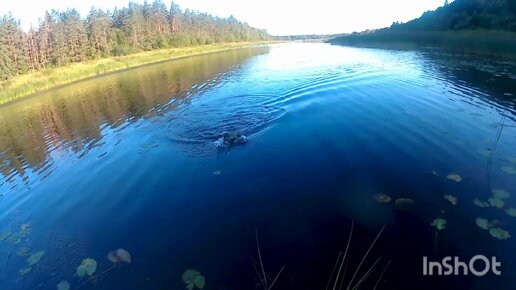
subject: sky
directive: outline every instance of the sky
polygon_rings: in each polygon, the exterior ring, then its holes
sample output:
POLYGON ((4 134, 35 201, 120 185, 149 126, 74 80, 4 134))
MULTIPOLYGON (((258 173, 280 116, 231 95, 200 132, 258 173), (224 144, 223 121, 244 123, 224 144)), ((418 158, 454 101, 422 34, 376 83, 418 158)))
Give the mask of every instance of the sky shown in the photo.
MULTIPOLYGON (((394 21, 404 22, 420 16, 424 11, 432 10, 444 4, 444 0, 288 0, 174 0, 183 10, 187 8, 208 13, 222 17, 233 15, 238 19, 258 28, 264 28, 272 35, 321 34, 328 34, 347 33, 390 26, 394 21)), ((129 0, 0 0, 0 15, 12 12, 15 17, 21 20, 22 26, 27 31, 32 23, 37 26, 38 18, 42 17, 45 11, 53 8, 57 9, 76 8, 84 18, 92 6, 97 8, 108 9, 127 6, 129 0)), ((164 0, 163 2, 169 5, 171 1, 164 0)), ((144 0, 133 0, 142 4, 144 0)))

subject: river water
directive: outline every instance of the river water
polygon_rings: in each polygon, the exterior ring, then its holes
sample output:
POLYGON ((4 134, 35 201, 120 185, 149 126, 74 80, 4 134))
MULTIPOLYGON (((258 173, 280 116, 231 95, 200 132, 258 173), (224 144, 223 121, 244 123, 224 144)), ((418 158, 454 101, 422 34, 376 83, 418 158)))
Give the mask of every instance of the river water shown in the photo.
POLYGON ((0 289, 54 289, 64 279, 75 289, 187 289, 181 275, 188 269, 198 270, 206 279, 205 289, 260 289, 256 237, 258 233, 264 268, 271 281, 285 264, 273 289, 324 289, 328 283, 338 255, 345 250, 353 223, 353 230, 340 286, 354 285, 372 268, 360 287, 370 289, 406 289, 514 289, 516 265, 516 133, 516 64, 506 61, 453 54, 438 50, 402 51, 342 47, 325 44, 278 44, 197 56, 146 66, 69 85, 0 107, 0 289), (476 255, 495 256, 501 263, 502 276, 423 276, 423 256, 434 262, 448 256, 457 256, 464 262, 476 255), (223 149, 214 145, 223 132, 245 134, 248 143, 223 149), (96 260, 98 266, 92 276, 78 277, 76 269, 86 257, 96 260), (106 255, 121 247, 132 255, 132 263, 113 264, 106 255), (362 265, 361 260, 381 229, 385 226, 362 265), (430 224, 437 219, 447 224, 440 230, 430 224), (377 202, 379 192, 390 197, 390 202, 377 202), (478 225, 479 218, 489 221, 485 230, 478 225))

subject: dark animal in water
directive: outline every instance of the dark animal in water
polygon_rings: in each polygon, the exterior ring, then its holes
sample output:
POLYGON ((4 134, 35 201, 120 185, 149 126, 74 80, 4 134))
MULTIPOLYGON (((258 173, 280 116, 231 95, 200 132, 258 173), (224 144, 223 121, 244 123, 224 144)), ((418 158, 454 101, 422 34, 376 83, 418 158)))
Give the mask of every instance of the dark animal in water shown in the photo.
POLYGON ((232 147, 236 145, 241 145, 246 144, 248 140, 246 136, 239 133, 230 133, 226 132, 219 136, 219 137, 214 143, 216 147, 223 148, 228 148, 232 147))

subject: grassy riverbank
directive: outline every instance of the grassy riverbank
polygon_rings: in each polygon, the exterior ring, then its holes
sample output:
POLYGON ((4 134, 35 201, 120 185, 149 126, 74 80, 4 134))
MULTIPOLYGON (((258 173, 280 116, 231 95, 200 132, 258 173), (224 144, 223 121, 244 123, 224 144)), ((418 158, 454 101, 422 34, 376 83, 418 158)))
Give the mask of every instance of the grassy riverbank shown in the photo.
POLYGON ((209 53, 238 48, 265 43, 266 42, 244 42, 240 43, 236 43, 218 44, 167 49, 144 52, 120 57, 113 57, 92 61, 83 62, 57 68, 51 68, 44 70, 19 76, 7 81, 0 82, 0 104, 6 103, 22 97, 53 88, 62 85, 108 73, 152 63, 184 57, 209 53))
POLYGON ((460 52, 511 58, 516 58, 516 33, 508 31, 495 31, 479 30, 457 31, 409 31, 385 29, 369 33, 362 33, 340 36, 329 41, 333 44, 367 47, 392 48, 411 48, 434 47, 460 52))

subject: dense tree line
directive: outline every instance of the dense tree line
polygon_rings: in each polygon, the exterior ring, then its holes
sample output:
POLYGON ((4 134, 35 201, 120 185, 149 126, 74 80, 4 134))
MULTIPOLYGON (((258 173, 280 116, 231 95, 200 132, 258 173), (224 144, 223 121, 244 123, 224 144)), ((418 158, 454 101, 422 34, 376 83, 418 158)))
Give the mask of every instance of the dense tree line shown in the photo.
POLYGON ((472 30, 476 29, 516 31, 516 0, 456 0, 449 3, 446 1, 444 6, 440 7, 434 11, 425 12, 421 17, 404 24, 395 23, 391 28, 395 29, 420 30, 472 30))
POLYGON ((72 63, 112 56, 118 56, 155 49, 216 43, 264 40, 270 37, 264 30, 255 29, 231 16, 227 18, 221 18, 187 9, 183 11, 179 6, 173 3, 168 7, 160 0, 156 0, 151 4, 146 2, 143 4, 129 3, 128 7, 106 11, 93 8, 84 19, 74 8, 65 11, 49 10, 41 19, 37 28, 32 27, 27 31, 23 31, 19 21, 10 13, 0 18, 0 81, 25 73, 42 69, 61 66, 72 63))

